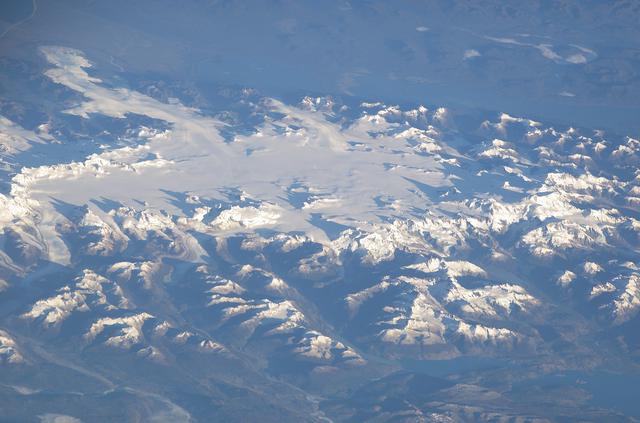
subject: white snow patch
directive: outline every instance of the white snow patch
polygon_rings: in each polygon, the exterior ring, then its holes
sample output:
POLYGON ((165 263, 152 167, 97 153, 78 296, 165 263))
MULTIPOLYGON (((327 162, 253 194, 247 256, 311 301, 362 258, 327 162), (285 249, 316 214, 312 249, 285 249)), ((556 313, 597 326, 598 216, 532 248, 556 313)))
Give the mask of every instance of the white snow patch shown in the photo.
POLYGON ((468 49, 467 51, 466 49, 463 55, 463 60, 467 60, 471 59, 475 57, 479 57, 482 55, 481 54, 478 50, 472 49, 468 49))

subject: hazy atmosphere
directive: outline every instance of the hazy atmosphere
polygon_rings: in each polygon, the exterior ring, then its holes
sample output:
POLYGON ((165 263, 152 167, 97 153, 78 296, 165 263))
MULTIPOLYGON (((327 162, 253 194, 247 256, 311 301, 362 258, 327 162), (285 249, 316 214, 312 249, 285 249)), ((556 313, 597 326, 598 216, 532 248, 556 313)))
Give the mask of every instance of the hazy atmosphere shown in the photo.
POLYGON ((640 4, 635 1, 288 1, 185 0, 177 1, 4 0, 0 4, 0 422, 76 423, 123 422, 640 422, 640 4))

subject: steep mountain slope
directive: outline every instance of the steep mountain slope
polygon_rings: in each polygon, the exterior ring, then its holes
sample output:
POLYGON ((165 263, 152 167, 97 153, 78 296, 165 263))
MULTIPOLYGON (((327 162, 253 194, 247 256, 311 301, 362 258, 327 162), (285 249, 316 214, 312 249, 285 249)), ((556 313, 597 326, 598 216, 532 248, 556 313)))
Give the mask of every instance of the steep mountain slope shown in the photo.
POLYGON ((29 119, 18 108, 2 107, 0 138, 3 191, 0 195, 0 400, 9 420, 35 421, 64 415, 85 421, 281 421, 362 420, 376 414, 380 421, 465 421, 627 420, 614 406, 599 401, 585 375, 607 370, 638 370, 640 307, 640 140, 598 130, 562 128, 511 115, 459 112, 441 107, 406 108, 374 102, 352 103, 326 97, 306 97, 293 105, 246 89, 225 91, 226 107, 211 113, 184 103, 179 92, 153 96, 98 76, 84 52, 64 47, 42 46, 43 69, 31 70, 37 85, 22 87, 45 96, 58 107, 25 101, 29 119), (574 380, 550 383, 545 379, 574 373, 574 380))

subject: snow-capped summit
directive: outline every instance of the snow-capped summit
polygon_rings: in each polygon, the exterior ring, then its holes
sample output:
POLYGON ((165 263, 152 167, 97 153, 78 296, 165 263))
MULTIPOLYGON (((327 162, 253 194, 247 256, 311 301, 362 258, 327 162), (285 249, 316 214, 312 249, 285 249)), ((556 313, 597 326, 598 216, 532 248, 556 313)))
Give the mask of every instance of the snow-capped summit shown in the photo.
MULTIPOLYGON (((39 83, 20 87, 31 96, 50 96, 45 105, 24 100, 33 113, 29 120, 0 102, 0 331, 0 404, 36 404, 40 421, 67 421, 65 406, 101 410, 101 401, 123 404, 122 416, 152 421, 203 421, 202 414, 217 420, 261 420, 251 409, 275 410, 287 421, 366 421, 375 412, 382 421, 544 421, 549 415, 574 417, 587 408, 592 420, 617 421, 618 414, 588 401, 586 370, 638 367, 640 308, 640 178, 637 137, 556 124, 507 113, 472 112, 444 105, 411 105, 333 95, 274 98, 249 88, 221 88, 211 99, 194 88, 112 71, 101 58, 70 47, 49 45, 38 48, 42 59, 31 77, 39 83), (523 405, 524 391, 554 411, 523 405), (563 387, 562 402, 547 392, 548 385, 563 387), (415 395, 427 400, 414 407, 415 395)), ((534 51, 556 64, 583 66, 598 54, 575 44, 561 50, 519 34, 517 38, 482 37, 485 41, 534 51)), ((342 77, 345 90, 368 73, 357 70, 342 77)), ((284 43, 299 22, 278 22, 284 43)), ((475 52, 465 66, 491 59, 491 51, 475 52)), ((419 25, 421 37, 437 36, 437 30, 419 25)))

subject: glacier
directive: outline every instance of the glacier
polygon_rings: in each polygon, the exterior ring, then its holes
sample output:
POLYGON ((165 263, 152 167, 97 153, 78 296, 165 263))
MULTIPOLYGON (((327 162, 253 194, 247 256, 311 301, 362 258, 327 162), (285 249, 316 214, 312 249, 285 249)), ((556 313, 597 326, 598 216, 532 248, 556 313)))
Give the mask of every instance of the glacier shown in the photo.
MULTIPOLYGON (((88 51, 57 45, 38 45, 37 85, 25 88, 55 104, 55 112, 36 113, 32 122, 8 108, 0 108, 0 405, 10 421, 72 422, 109 421, 637 421, 639 410, 598 401, 597 384, 601 373, 626 376, 616 394, 638 381, 640 344, 640 142, 635 134, 552 123, 505 112, 489 112, 429 104, 398 104, 349 96, 314 94, 288 98, 267 95, 251 88, 225 87, 222 107, 203 107, 180 90, 155 85, 145 91, 108 72, 88 51)), ((586 65, 599 58, 595 51, 573 44, 556 52, 552 44, 483 37, 500 48, 532 48, 546 60, 565 66, 586 65)), ((480 60, 485 54, 468 48, 464 61, 480 60)), ((418 25, 414 31, 428 35, 432 28, 418 25)))

